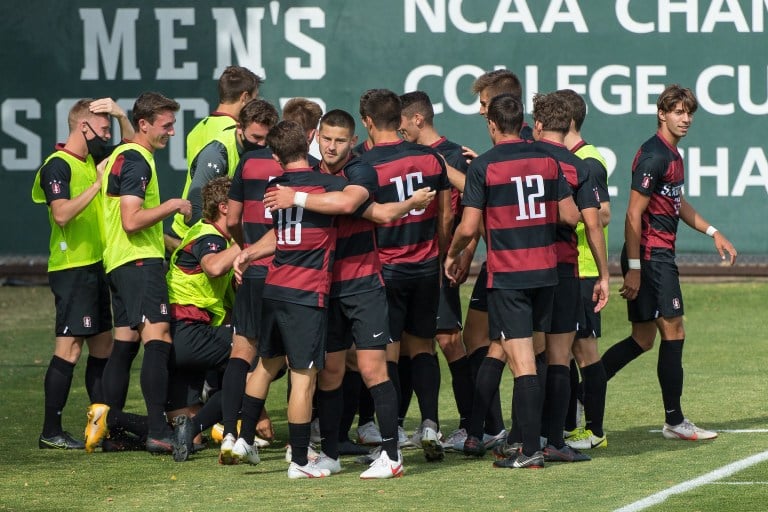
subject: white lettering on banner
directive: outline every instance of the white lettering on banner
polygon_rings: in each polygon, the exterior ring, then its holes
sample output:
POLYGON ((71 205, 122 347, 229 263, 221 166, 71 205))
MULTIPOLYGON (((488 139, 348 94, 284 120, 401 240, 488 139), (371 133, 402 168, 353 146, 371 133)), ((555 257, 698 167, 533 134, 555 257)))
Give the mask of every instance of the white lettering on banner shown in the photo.
POLYGON ((317 7, 294 7, 288 9, 285 14, 285 40, 309 55, 309 65, 303 66, 300 57, 289 57, 285 59, 285 72, 288 77, 295 80, 320 80, 326 75, 326 57, 324 45, 306 35, 301 32, 301 21, 308 21, 311 28, 325 28, 325 14, 323 10, 317 7))
POLYGON ((462 8, 463 0, 404 0, 404 32, 409 33, 417 33, 417 15, 419 14, 431 33, 446 33, 448 19, 457 31, 470 34, 487 33, 499 33, 504 29, 506 24, 519 24, 525 33, 551 33, 557 24, 569 24, 579 33, 589 32, 587 24, 579 6, 578 0, 550 0, 539 28, 528 6, 528 0, 499 0, 495 11, 490 21, 469 21, 465 16, 462 8))
MULTIPOLYGON (((615 4, 616 18, 622 27, 632 33, 669 33, 672 29, 673 15, 684 18, 685 24, 685 31, 689 33, 712 33, 719 25, 725 28, 732 28, 741 33, 762 33, 764 29, 764 17, 768 7, 768 0, 712 0, 708 4, 699 0, 657 0, 656 21, 640 21, 630 13, 630 6, 631 0, 617 0, 615 4), (742 6, 743 3, 751 3, 751 26, 742 6), (703 19, 699 25, 699 5, 708 5, 703 19)), ((653 3, 645 0, 637 0, 634 5, 647 7, 653 3)))
MULTIPOLYGON (((753 103, 752 98, 752 89, 751 70, 750 66, 742 65, 736 67, 725 65, 715 65, 707 68, 701 72, 696 82, 696 94, 702 109, 716 115, 732 115, 735 111, 734 102, 722 103, 717 103, 710 94, 710 84, 717 78, 731 78, 736 77, 736 87, 738 104, 745 113, 756 115, 763 115, 768 114, 768 67, 766 67, 766 80, 761 83, 766 83, 766 88, 760 90, 760 95, 766 97, 766 101, 761 104, 753 103)), ((730 86, 729 90, 734 89, 730 86)))
POLYGON ((36 170, 41 162, 41 140, 40 136, 17 123, 16 118, 17 112, 25 112, 27 119, 41 119, 41 104, 37 99, 29 98, 8 98, 1 103, 0 112, 2 123, 2 131, 22 144, 25 149, 26 156, 20 156, 18 150, 14 148, 3 148, 0 155, 3 167, 10 171, 36 170))
MULTIPOLYGON (((471 103, 464 103, 460 100, 458 83, 462 77, 469 76, 476 78, 482 75, 486 71, 478 66, 466 64, 451 69, 446 76, 443 86, 443 95, 446 103, 452 111, 466 115, 479 113, 479 99, 475 98, 471 103)), ((420 86, 420 81, 427 76, 443 77, 443 67, 435 65, 421 65, 409 72, 404 81, 404 92, 411 92, 424 88, 420 86)), ((433 100, 433 110, 436 115, 444 112, 444 103, 433 100)))
POLYGON ((743 196, 747 186, 762 186, 768 194, 768 161, 763 147, 750 147, 741 166, 740 170, 730 195, 734 197, 739 197, 743 196), (757 167, 758 175, 753 175, 751 171, 757 167))
POLYGON ((184 62, 180 67, 176 65, 175 54, 177 50, 187 50, 187 38, 174 37, 175 22, 178 21, 181 26, 195 26, 195 10, 191 8, 157 8, 153 11, 158 22, 159 46, 159 67, 156 73, 156 80, 173 79, 183 79, 198 80, 197 62, 184 62))
POLYGON ((265 8, 246 8, 246 36, 244 40, 234 8, 212 8, 211 12, 216 24, 216 68, 213 72, 212 79, 218 79, 226 67, 233 63, 231 52, 234 47, 238 63, 242 66, 246 67, 261 77, 266 77, 266 73, 262 65, 261 24, 265 12, 265 8))
POLYGON ((80 8, 79 14, 84 26, 83 35, 84 63, 80 76, 81 80, 96 80, 100 79, 99 70, 99 54, 101 54, 105 78, 112 81, 116 78, 118 62, 122 62, 122 80, 138 80, 142 77, 137 64, 136 24, 139 15, 139 8, 117 8, 115 15, 111 37, 106 26, 102 9, 98 8, 80 8))
POLYGON ((724 197, 728 196, 728 148, 722 147, 716 148, 716 155, 714 165, 706 165, 701 162, 701 149, 693 147, 688 149, 686 161, 687 173, 687 191, 690 196, 696 197, 701 195, 701 177, 712 177, 716 178, 716 196, 720 197, 724 197))

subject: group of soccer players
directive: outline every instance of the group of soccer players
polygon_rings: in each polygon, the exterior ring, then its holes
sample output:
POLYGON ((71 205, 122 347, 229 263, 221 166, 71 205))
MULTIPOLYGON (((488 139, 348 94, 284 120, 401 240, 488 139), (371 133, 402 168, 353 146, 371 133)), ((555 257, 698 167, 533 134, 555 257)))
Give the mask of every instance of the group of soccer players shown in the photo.
POLYGON ((608 446, 603 424, 607 379, 653 345, 657 329, 662 334, 658 374, 665 406, 664 437, 678 439, 708 439, 717 435, 697 427, 682 415, 682 299, 673 255, 678 219, 713 237, 717 250, 733 264, 737 251, 682 198, 683 164, 675 146, 688 130, 697 105, 691 92, 673 84, 658 97, 658 131, 635 156, 622 264, 632 335, 599 356, 600 312, 609 296, 606 235, 610 214, 605 161, 579 134, 587 112, 583 98, 569 90, 534 95, 531 127, 525 122, 519 78, 507 69, 487 72, 473 83, 493 147, 480 155, 439 135, 430 98, 420 90, 400 96, 386 89, 370 89, 361 95, 359 115, 369 138, 358 146, 353 115, 337 108, 324 114, 316 103, 299 97, 287 102, 282 113, 258 96, 261 79, 244 67, 231 66, 220 76, 218 108, 187 135, 188 174, 181 199, 160 200, 154 157, 173 134, 178 103, 157 93, 143 93, 135 102, 131 121, 112 100, 80 100, 69 113, 70 137, 43 164, 33 185, 33 200, 48 205, 51 228, 49 279, 56 301, 56 347, 45 378, 45 416, 39 447, 113 451, 138 448, 184 460, 201 447, 201 433, 211 427, 221 441, 220 464, 259 463, 259 448, 275 436, 265 406, 271 382, 288 372, 288 478, 318 478, 341 472, 340 455, 357 454, 370 465, 359 477, 376 480, 403 475, 402 447, 420 446, 427 461, 443 461, 446 448, 479 457, 492 447, 498 468, 539 468, 546 463, 591 460, 582 450, 608 446), (90 346, 85 378, 90 400, 84 444, 62 429, 61 416, 84 341, 90 346), (438 406, 440 375, 435 340, 448 362, 460 424, 450 435, 442 435, 438 406), (131 369, 141 341, 145 349, 140 378, 147 416, 124 412, 131 369), (487 260, 477 278, 463 324, 458 287, 467 277, 480 238, 487 246, 487 260), (514 374, 511 429, 505 429, 498 386, 506 362, 514 374), (412 437, 406 436, 402 423, 415 392, 422 420, 412 437), (122 143, 110 147, 109 115, 120 120, 122 143), (576 402, 583 404, 585 425, 577 429, 576 402), (347 435, 358 412, 358 445, 347 435), (320 161, 308 154, 311 141, 318 141, 320 161), (173 225, 163 234, 162 221, 173 215, 173 225))

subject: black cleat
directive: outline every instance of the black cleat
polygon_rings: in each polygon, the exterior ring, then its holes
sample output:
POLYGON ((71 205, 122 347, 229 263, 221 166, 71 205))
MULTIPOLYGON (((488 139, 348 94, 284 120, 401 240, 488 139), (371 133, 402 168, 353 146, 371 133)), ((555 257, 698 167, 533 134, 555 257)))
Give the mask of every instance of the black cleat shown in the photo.
POLYGON ((187 460, 194 449, 193 434, 193 426, 189 417, 185 415, 181 415, 174 418, 173 422, 174 426, 173 437, 173 457, 175 462, 183 462, 187 460))
POLYGON ((146 441, 146 451, 147 451, 153 454, 172 454, 174 450, 174 441, 173 436, 161 437, 163 438, 148 437, 146 441))
POLYGON ((469 435, 465 441, 463 449, 463 453, 468 456, 481 457, 485 455, 486 448, 482 440, 475 436, 469 435))
POLYGON ((338 451, 340 455, 352 455, 357 456, 370 454, 370 447, 359 445, 347 439, 343 441, 339 441, 338 446, 338 451))
POLYGON ((534 469, 539 469, 544 467, 545 460, 545 456, 542 451, 538 451, 530 456, 524 455, 521 450, 516 456, 506 458, 494 461, 493 465, 498 468, 506 468, 515 469, 519 468, 534 469))
POLYGON ((38 445, 40 449, 51 449, 74 450, 83 450, 85 447, 84 443, 74 438, 68 433, 68 432, 64 431, 59 434, 50 437, 46 437, 41 434, 38 441, 38 445))
POLYGON ((510 458, 516 458, 519 453, 521 453, 522 443, 517 442, 513 443, 509 443, 505 441, 500 444, 496 445, 492 450, 493 456, 498 460, 510 458))
POLYGON ((105 452, 141 451, 145 451, 145 442, 143 438, 127 432, 110 432, 109 436, 102 441, 102 451, 105 452))
POLYGON ((591 457, 582 453, 581 452, 565 444, 562 448, 557 448, 552 445, 547 445, 543 451, 544 457, 547 462, 575 462, 590 461, 591 457))

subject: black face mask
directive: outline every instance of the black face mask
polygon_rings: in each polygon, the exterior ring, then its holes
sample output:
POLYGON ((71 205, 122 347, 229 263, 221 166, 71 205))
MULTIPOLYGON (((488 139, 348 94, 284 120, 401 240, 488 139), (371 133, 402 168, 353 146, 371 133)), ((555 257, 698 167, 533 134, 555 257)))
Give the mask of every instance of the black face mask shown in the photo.
POLYGON ((244 135, 240 139, 242 148, 243 150, 243 154, 248 152, 253 151, 259 150, 264 148, 267 146, 249 141, 244 135))
POLYGON ((86 139, 86 142, 89 154, 93 157, 95 163, 97 164, 111 155, 114 148, 113 146, 109 146, 107 139, 100 137, 87 121, 86 124, 90 130, 94 133, 95 137, 91 140, 86 139))

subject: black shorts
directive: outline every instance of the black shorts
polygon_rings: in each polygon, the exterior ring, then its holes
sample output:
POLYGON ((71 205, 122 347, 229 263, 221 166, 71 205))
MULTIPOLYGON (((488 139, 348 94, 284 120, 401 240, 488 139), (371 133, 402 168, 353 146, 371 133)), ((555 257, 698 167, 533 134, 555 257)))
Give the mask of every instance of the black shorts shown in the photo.
POLYGON ((262 296, 265 280, 262 278, 249 278, 245 277, 236 292, 232 318, 232 322, 234 333, 252 340, 258 339, 260 332, 260 327, 262 311, 262 296))
POLYGON ((596 277, 580 278, 580 287, 582 302, 584 309, 584 322, 579 324, 577 335, 579 339, 592 337, 597 338, 601 338, 601 313, 593 311, 597 303, 592 301, 592 297, 595 285, 597 281, 596 277))
POLYGON ((283 356, 287 356, 290 368, 296 369, 323 368, 326 343, 328 311, 324 308, 301 305, 264 298, 262 305, 262 314, 261 331, 258 349, 259 356, 268 359, 283 356))
POLYGON ((462 312, 460 294, 458 286, 451 286, 447 277, 443 276, 442 281, 442 286, 440 291, 437 320, 437 331, 454 332, 462 329, 462 312))
MULTIPOLYGON (((678 268, 675 262, 641 260, 641 283, 637 298, 627 302, 628 317, 629 321, 637 323, 651 321, 659 317, 672 318, 684 315, 684 307, 682 294, 680 286, 678 268)), ((626 255, 622 251, 622 272, 626 274, 627 268, 626 255)))
POLYGON ((532 336, 533 331, 545 332, 549 330, 551 319, 554 291, 554 287, 537 288, 517 290, 509 289, 488 289, 489 339, 494 340, 506 339, 527 338, 532 336))
POLYGON ((116 327, 128 327, 136 329, 147 320, 152 323, 170 322, 171 320, 164 262, 161 258, 140 261, 142 263, 130 262, 116 268, 109 273, 108 277, 112 299, 113 313, 116 327))
POLYGON ((197 405, 202 403, 202 393, 205 382, 207 371, 191 368, 171 368, 169 371, 169 377, 166 410, 171 411, 183 408, 189 406, 197 405))
POLYGON ((468 307, 477 311, 488 312, 488 296, 487 281, 488 277, 487 272, 487 265, 484 261, 476 278, 472 293, 468 307))
POLYGON ((440 290, 440 284, 438 274, 410 279, 394 280, 386 280, 386 292, 389 309, 389 319, 390 333, 394 341, 400 341, 403 331, 420 338, 433 339, 437 330, 437 316, 440 290))
POLYGON ((195 322, 173 321, 171 325, 171 333, 173 341, 170 361, 173 368, 198 369, 204 371, 212 369, 224 369, 229 359, 232 346, 232 327, 223 325, 216 327, 203 323, 195 322))
POLYGON ((387 344, 392 341, 389 332, 389 325, 386 293, 383 287, 378 289, 359 294, 342 297, 332 298, 329 303, 328 314, 328 332, 326 352, 336 352, 349 349, 353 342, 358 349, 385 349, 387 344))
POLYGON ((560 275, 558 284, 555 288, 552 310, 552 319, 550 329, 544 332, 554 334, 559 334, 578 331, 580 325, 585 322, 584 316, 579 279, 575 277, 560 275))
POLYGON ((112 329, 112 314, 110 304, 110 293, 102 263, 98 262, 87 266, 57 271, 49 272, 49 284, 55 299, 56 316, 55 333, 56 337, 89 337, 112 329))

